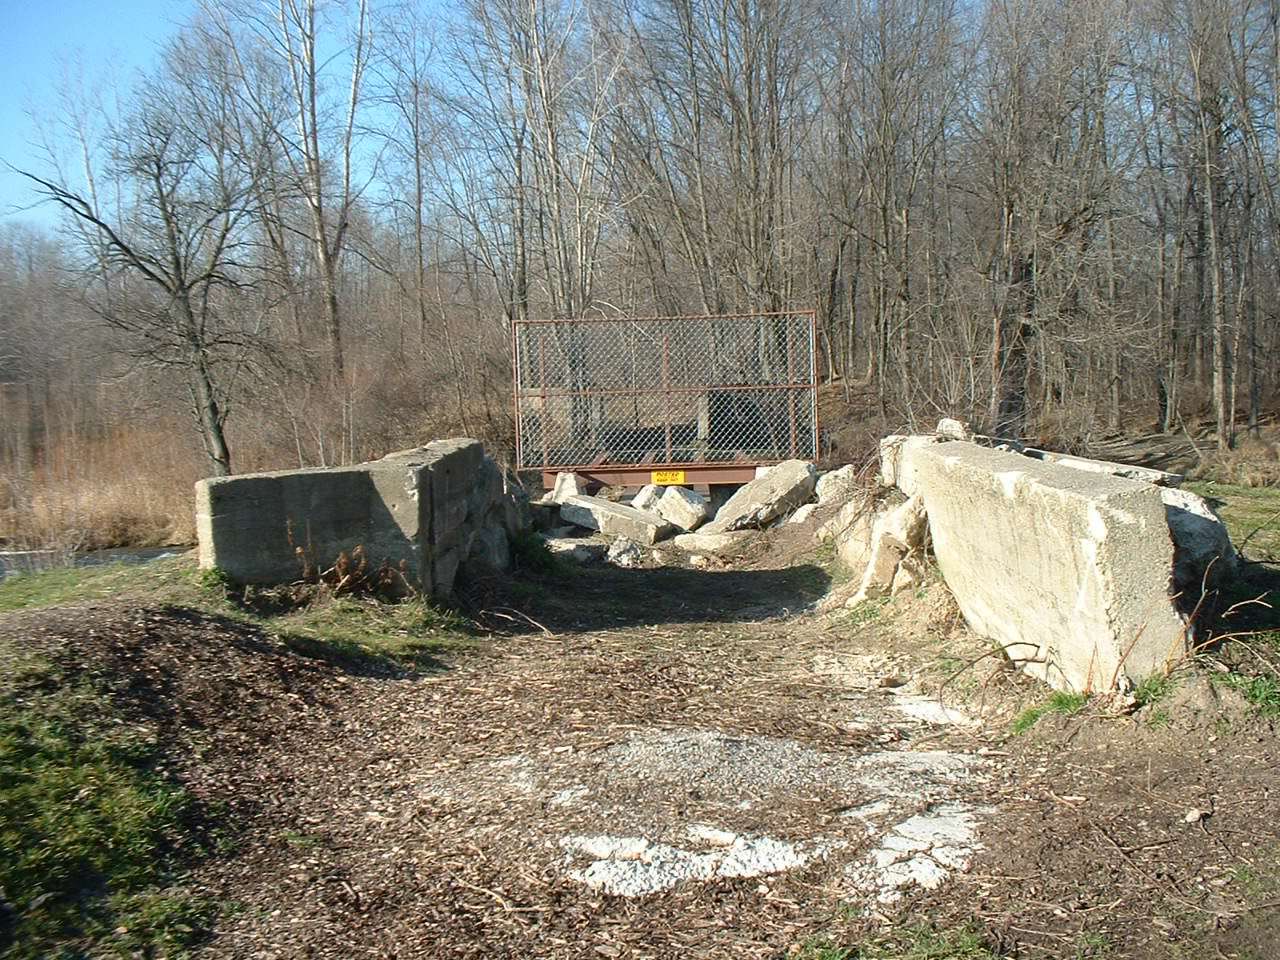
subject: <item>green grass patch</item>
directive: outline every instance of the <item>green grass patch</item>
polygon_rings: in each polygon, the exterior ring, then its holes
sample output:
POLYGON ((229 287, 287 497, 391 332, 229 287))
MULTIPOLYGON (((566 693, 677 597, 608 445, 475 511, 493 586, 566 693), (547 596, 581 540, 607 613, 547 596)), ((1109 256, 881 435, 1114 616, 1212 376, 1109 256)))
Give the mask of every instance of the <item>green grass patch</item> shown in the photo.
POLYGON ((1046 702, 1026 709, 1013 721, 1012 728, 1014 733, 1019 734, 1027 732, 1044 717, 1050 714, 1059 714, 1065 716, 1072 716, 1082 711, 1088 703, 1088 695, 1081 693, 1072 693, 1059 691, 1054 693, 1046 702))
POLYGON ((1164 700, 1176 689, 1177 681, 1171 676, 1152 675, 1139 683, 1133 693, 1135 703, 1139 708, 1151 706, 1164 700))
POLYGON ((1255 559, 1280 559, 1280 488, 1252 487, 1210 481, 1185 483, 1186 488, 1217 503, 1216 509, 1227 526, 1234 544, 1255 559))
POLYGON ((10 576, 0 583, 0 612, 50 606, 75 600, 89 600, 110 597, 127 588, 137 568, 121 563, 90 567, 62 567, 10 576))
POLYGON ((417 597, 391 603, 364 597, 334 596, 324 587, 266 589, 237 587, 218 570, 200 570, 191 556, 155 560, 147 564, 55 569, 17 577, 0 583, 0 612, 47 607, 70 602, 128 598, 152 606, 177 606, 231 619, 276 635, 300 653, 348 661, 377 658, 408 666, 428 662, 433 655, 463 646, 472 641, 472 628, 466 620, 417 597))
POLYGON ((246 620, 277 635, 293 648, 304 654, 315 655, 326 652, 348 660, 377 658, 395 662, 403 666, 422 665, 435 655, 463 647, 474 641, 470 625, 460 617, 418 599, 410 599, 395 603, 384 603, 369 599, 321 597, 290 612, 274 616, 240 615, 246 620))
POLYGON ((912 926, 854 947, 839 947, 827 938, 814 938, 804 943, 797 955, 801 960, 1001 960, 1000 955, 992 951, 978 933, 968 927, 945 931, 925 926, 912 926))
POLYGON ((1211 675, 1215 681, 1239 692, 1262 716, 1273 719, 1280 718, 1280 680, 1271 675, 1247 676, 1235 673, 1211 675))
POLYGON ((227 583, 219 571, 201 571, 191 555, 153 560, 144 564, 117 563, 83 567, 63 567, 10 577, 0 582, 0 613, 48 607, 68 603, 128 597, 156 604, 181 604, 222 612, 226 609, 227 583))
POLYGON ((869 623, 879 622, 887 614, 891 599, 887 597, 866 599, 840 618, 840 624, 852 627, 859 627, 869 623))
POLYGON ((82 681, 66 683, 53 666, 6 649, 0 652, 16 669, 0 693, 0 902, 0 955, 8 959, 132 953, 135 949, 174 955, 201 936, 211 917, 211 905, 173 890, 192 809, 186 793, 156 770, 157 746, 147 730, 123 722, 102 692, 82 681))

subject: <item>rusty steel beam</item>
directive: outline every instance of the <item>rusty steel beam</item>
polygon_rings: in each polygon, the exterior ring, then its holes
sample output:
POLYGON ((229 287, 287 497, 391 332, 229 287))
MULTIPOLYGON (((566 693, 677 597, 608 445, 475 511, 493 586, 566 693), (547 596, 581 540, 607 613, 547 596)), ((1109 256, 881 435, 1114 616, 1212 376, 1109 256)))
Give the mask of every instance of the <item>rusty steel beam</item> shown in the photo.
POLYGON ((644 486, 654 481, 654 473, 682 474, 683 478, 680 482, 668 481, 672 485, 744 484, 753 480, 756 474, 755 466, 739 464, 720 464, 716 465, 683 465, 663 470, 654 470, 631 467, 591 466, 542 471, 542 480, 545 489, 553 489, 557 473, 574 473, 591 484, 616 487, 644 486))

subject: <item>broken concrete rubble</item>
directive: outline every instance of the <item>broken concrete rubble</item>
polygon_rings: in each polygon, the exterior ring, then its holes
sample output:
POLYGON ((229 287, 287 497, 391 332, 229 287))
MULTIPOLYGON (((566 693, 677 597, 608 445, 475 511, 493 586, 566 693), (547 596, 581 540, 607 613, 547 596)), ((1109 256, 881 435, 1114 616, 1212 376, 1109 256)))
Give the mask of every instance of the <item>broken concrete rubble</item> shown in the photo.
POLYGON ((633 498, 630 504, 633 508, 648 512, 656 512, 657 505, 661 497, 663 488, 653 484, 649 484, 642 487, 633 498))
POLYGON ((584 480, 575 473, 560 472, 556 476, 553 489, 546 499, 553 503, 560 504, 570 497, 587 494, 587 486, 584 480))
POLYGON ((935 430, 935 434, 940 437, 953 440, 970 441, 974 436, 972 430, 965 422, 952 418, 944 418, 939 421, 935 430))
POLYGON ((851 495, 858 485, 858 477, 856 468, 849 464, 822 474, 817 480, 815 490, 817 503, 822 506, 844 499, 851 495))
POLYGON ((574 496, 565 501, 560 508, 561 517, 565 520, 586 528, 596 530, 608 536, 628 538, 642 544, 651 545, 669 535, 674 528, 660 516, 597 497, 585 496, 574 496))
POLYGON ((674 546, 689 552, 709 552, 714 553, 730 548, 743 539, 745 533, 706 533, 705 529, 701 532, 676 535, 671 542, 674 546))
POLYGON ((998 641, 1011 659, 1057 687, 1086 692, 1126 687, 1167 668, 1187 652, 1186 628, 1168 596, 1175 556, 1161 488, 1101 473, 1088 472, 963 442, 917 443, 908 438, 891 446, 892 463, 882 468, 922 496, 940 569, 971 628, 998 641))
POLYGON ((886 596, 914 585, 918 578, 906 564, 909 558, 918 557, 922 550, 927 530, 927 519, 923 498, 917 493, 897 507, 883 512, 875 519, 870 536, 869 553, 857 593, 848 602, 846 606, 853 607, 869 599, 886 596))
POLYGON ((807 522, 817 510, 819 506, 817 503, 809 503, 800 507, 788 518, 787 523, 792 524, 801 524, 807 522))
POLYGON ((549 537, 544 539, 548 549, 553 555, 582 564, 604 561, 609 545, 601 541, 560 537, 549 537))
POLYGON ((707 533, 720 533, 766 526, 809 500, 815 488, 817 476, 813 464, 800 460, 789 460, 770 468, 767 474, 754 480, 740 488, 717 513, 715 519, 703 528, 707 533))
POLYGON ((1184 479, 1182 475, 1136 465, 1078 457, 1029 447, 1020 451, 1026 456, 1074 469, 1106 474, 1123 478, 1150 483, 1160 487, 1178 488, 1184 479))
POLYGON ((1189 491, 1164 487, 1161 492, 1174 549, 1172 584, 1177 609, 1197 627, 1212 622, 1218 611, 1221 588, 1238 572, 1239 558, 1231 542, 1227 528, 1205 499, 1189 491))
POLYGON ((623 568, 631 568, 639 566, 643 561, 644 553, 637 543, 625 537, 619 537, 610 544, 606 555, 609 562, 623 568))
POLYGON ((924 435, 889 435, 880 441, 880 480, 883 486, 895 487, 909 497, 918 491, 912 455, 917 450, 944 442, 940 437, 924 435))
POLYGON ((706 497, 680 486, 668 486, 656 503, 656 512, 664 519, 683 531, 691 532, 709 520, 711 515, 710 503, 706 497))

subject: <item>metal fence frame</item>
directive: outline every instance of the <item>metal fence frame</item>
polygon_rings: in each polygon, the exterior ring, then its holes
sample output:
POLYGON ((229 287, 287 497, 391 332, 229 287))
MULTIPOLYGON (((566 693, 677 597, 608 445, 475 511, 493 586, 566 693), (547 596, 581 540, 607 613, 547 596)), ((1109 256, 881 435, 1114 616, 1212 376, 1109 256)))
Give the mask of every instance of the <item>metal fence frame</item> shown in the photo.
MULTIPOLYGON (((572 472, 601 483, 631 485, 653 482, 708 483, 740 483, 754 478, 756 468, 793 458, 816 459, 818 435, 816 311, 798 310, 707 315, 600 318, 515 321, 512 330, 513 374, 517 467, 523 470, 540 469, 548 482, 558 472, 572 472), (756 337, 762 320, 789 321, 797 325, 786 333, 786 369, 781 379, 750 382, 673 382, 669 358, 671 332, 661 335, 664 324, 686 334, 697 324, 705 324, 708 330, 731 329, 738 321, 756 337), (753 457, 729 447, 695 459, 674 457, 673 435, 672 397, 710 407, 712 395, 732 395, 736 392, 747 398, 776 393, 788 408, 788 443, 772 451, 773 456, 753 457), (636 420, 635 432, 663 430, 663 443, 643 456, 617 456, 617 451, 599 449, 594 456, 563 456, 564 447, 552 454, 547 441, 548 425, 542 421, 554 400, 576 406, 602 405, 621 398, 638 410, 642 398, 665 406, 665 423, 643 426, 636 420), (659 331, 647 340, 662 343, 661 356, 647 356, 658 375, 656 383, 641 386, 598 383, 589 360, 589 349, 584 349, 571 384, 546 371, 546 348, 542 333, 548 330, 590 330, 591 326, 629 324, 659 331), (804 339, 804 356, 797 360, 791 334, 804 339), (537 342, 537 362, 528 356, 537 342), (538 437, 529 436, 536 421, 538 437)), ((556 372, 575 367, 566 354, 556 372)), ((573 437, 576 424, 569 424, 568 435, 573 437)))

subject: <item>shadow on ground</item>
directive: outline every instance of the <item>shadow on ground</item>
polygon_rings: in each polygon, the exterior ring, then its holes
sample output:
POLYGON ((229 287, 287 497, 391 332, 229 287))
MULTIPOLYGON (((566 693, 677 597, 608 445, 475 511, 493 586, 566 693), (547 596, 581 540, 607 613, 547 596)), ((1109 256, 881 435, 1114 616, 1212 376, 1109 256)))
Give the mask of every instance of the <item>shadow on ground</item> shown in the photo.
MULTIPOLYGON (((826 594, 832 580, 826 570, 812 563, 779 569, 706 571, 684 568, 622 569, 608 565, 587 566, 549 575, 519 574, 503 582, 495 582, 465 598, 475 615, 489 622, 493 611, 516 611, 555 633, 587 632, 657 624, 719 622, 755 622, 807 608, 826 594)), ((503 630, 526 633, 539 627, 518 618, 520 625, 504 622, 503 630)))
POLYGON ((1220 632, 1238 633, 1253 632, 1280 632, 1280 566, 1257 562, 1246 562, 1241 575, 1231 587, 1227 600, 1228 610, 1220 625, 1220 632))

